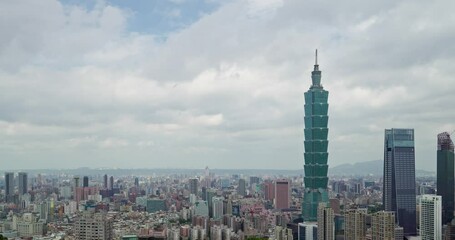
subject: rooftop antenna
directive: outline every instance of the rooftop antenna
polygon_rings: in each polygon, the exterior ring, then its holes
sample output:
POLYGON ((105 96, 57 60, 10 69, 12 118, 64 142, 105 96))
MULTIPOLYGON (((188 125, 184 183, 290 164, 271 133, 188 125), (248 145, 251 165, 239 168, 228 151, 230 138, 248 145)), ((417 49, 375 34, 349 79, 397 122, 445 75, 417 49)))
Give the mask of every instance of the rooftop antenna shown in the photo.
POLYGON ((316 48, 315 53, 315 65, 318 65, 318 52, 316 48))

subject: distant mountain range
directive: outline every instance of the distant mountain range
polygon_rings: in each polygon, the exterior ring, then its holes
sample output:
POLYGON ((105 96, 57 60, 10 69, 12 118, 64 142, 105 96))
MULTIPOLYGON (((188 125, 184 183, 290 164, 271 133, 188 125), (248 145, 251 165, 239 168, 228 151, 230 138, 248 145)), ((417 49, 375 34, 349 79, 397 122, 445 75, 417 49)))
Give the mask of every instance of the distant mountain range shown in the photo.
MULTIPOLYGON (((383 174, 383 160, 372 160, 374 161, 359 162, 352 164, 343 164, 330 168, 329 169, 329 175, 338 176, 342 175, 347 176, 359 176, 372 175, 379 176, 383 174)), ((435 172, 431 171, 416 169, 416 176, 431 176, 435 175, 435 172)))
POLYGON ((332 166, 329 170, 329 175, 382 175, 383 173, 383 160, 372 160, 374 161, 359 162, 351 164, 343 164, 333 167, 332 166))
MULTIPOLYGON (((46 169, 22 170, 34 175, 39 173, 44 174, 58 175, 62 174, 75 175, 101 176, 105 174, 117 176, 123 176, 127 175, 134 176, 171 176, 175 174, 193 176, 205 174, 203 169, 179 169, 173 168, 165 169, 153 168, 149 169, 145 168, 137 169, 125 169, 103 168, 79 168, 75 169, 46 169)), ((329 176, 364 176, 368 175, 381 176, 383 173, 383 160, 375 160, 373 161, 360 162, 351 164, 343 164, 329 168, 329 176)), ((300 176, 304 174, 303 167, 291 170, 269 169, 210 169, 210 172, 220 176, 230 176, 236 174, 249 176, 254 175, 262 176, 266 175, 271 176, 300 176)), ((416 176, 433 176, 436 174, 432 171, 420 170, 416 170, 416 176)), ((21 170, 10 170, 16 172, 21 170)))

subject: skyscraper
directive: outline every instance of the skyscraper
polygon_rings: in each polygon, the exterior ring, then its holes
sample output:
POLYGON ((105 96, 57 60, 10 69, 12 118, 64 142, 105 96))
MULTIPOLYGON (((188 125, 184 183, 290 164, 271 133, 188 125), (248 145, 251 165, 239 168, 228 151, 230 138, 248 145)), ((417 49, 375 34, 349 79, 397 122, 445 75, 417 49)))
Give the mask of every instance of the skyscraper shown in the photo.
POLYGON ((417 234, 416 221, 415 164, 414 133, 414 129, 385 129, 384 154, 384 160, 383 199, 383 204, 385 211, 394 211, 396 214, 396 219, 399 226, 403 227, 405 236, 412 236, 417 234))
POLYGON ((454 145, 450 137, 450 133, 445 132, 438 134, 437 148, 437 195, 442 196, 442 224, 447 224, 453 219, 454 215, 454 205, 455 203, 454 198, 455 192, 453 187, 455 183, 454 174, 454 145))
POLYGON ((10 202, 13 200, 14 192, 14 173, 12 172, 5 172, 5 200, 6 202, 10 202))
POLYGON ((442 216, 441 217, 442 209, 442 203, 441 196, 431 195, 422 195, 419 202, 420 208, 420 212, 419 216, 420 222, 420 236, 422 240, 442 240, 442 222, 441 224, 442 216))
POLYGON ((212 200, 212 204, 213 218, 216 219, 220 219, 223 215, 223 198, 221 197, 213 197, 212 200))
POLYGON ((191 194, 197 195, 198 193, 198 179, 196 178, 193 178, 189 179, 189 190, 191 194))
POLYGON ((317 236, 318 240, 334 240, 335 238, 335 232, 334 219, 335 217, 333 209, 332 209, 325 203, 321 202, 318 207, 317 220, 318 225, 317 232, 317 236))
POLYGON ((211 180, 209 168, 210 167, 206 166, 205 171, 204 182, 203 186, 207 188, 210 188, 211 186, 211 180))
POLYGON ((83 179, 83 187, 88 187, 89 183, 89 179, 88 176, 84 176, 83 179))
POLYGON ((264 196, 265 200, 269 200, 270 201, 274 199, 275 197, 275 187, 273 182, 269 180, 263 183, 264 189, 264 196))
POLYGON ((246 183, 245 179, 239 179, 237 191, 239 195, 244 196, 246 195, 246 183))
POLYGON ((104 185, 103 183, 104 189, 108 189, 108 177, 106 173, 103 178, 104 185))
POLYGON ((18 181, 19 195, 22 195, 28 192, 28 178, 27 173, 23 172, 19 172, 18 177, 19 178, 18 181))
POLYGON ((328 106, 328 91, 324 90, 321 84, 321 72, 317 60, 317 49, 316 51, 316 59, 312 76, 312 84, 309 90, 304 94, 305 102, 304 108, 305 112, 304 125, 305 123, 304 136, 304 159, 305 163, 304 168, 304 181, 305 187, 304 200, 302 206, 303 221, 317 221, 317 214, 318 204, 322 202, 328 202, 328 195, 327 191, 328 179, 327 175, 328 169, 328 106))
POLYGON ((112 175, 109 179, 109 190, 112 190, 114 186, 114 178, 112 175))
POLYGON ((77 190, 80 186, 80 182, 79 184, 80 179, 79 176, 75 176, 73 179, 73 199, 77 199, 77 190))
POLYGON ((206 192, 206 199, 208 204, 209 210, 209 216, 212 217, 213 217, 213 203, 212 199, 217 196, 217 193, 215 189, 208 189, 206 192))
POLYGON ((290 207, 290 181, 286 179, 279 179, 275 181, 275 209, 286 209, 290 207))

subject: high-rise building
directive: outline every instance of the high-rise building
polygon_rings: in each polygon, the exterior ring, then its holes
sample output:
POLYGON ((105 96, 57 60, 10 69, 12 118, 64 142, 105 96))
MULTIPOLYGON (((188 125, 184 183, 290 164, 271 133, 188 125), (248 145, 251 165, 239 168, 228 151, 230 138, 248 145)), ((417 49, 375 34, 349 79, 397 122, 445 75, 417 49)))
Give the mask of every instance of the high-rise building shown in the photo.
POLYGON ((84 176, 83 179, 83 187, 88 187, 89 185, 89 180, 88 176, 84 176))
POLYGON ((12 202, 14 197, 14 173, 12 172, 5 172, 5 201, 8 202, 12 202))
POLYGON ((229 198, 225 203, 225 209, 224 213, 228 215, 232 215, 233 213, 233 205, 231 200, 229 198))
POLYGON ((269 180, 263 183, 264 192, 264 196, 265 200, 273 201, 275 197, 275 186, 273 182, 269 180))
POLYGON ((328 170, 328 97, 328 91, 324 90, 321 84, 321 72, 317 60, 317 49, 316 51, 316 60, 312 74, 312 84, 309 90, 304 94, 305 102, 305 113, 304 122, 305 126, 304 133, 305 140, 304 143, 304 158, 305 162, 304 169, 304 181, 305 187, 304 200, 302 204, 302 213, 304 221, 317 221, 317 211, 319 203, 324 203, 328 202, 328 194, 327 190, 328 180, 327 174, 328 170))
POLYGON ((204 175, 204 179, 203 186, 207 188, 210 188, 211 186, 211 182, 210 171, 208 166, 206 166, 204 175))
POLYGON ((334 219, 335 217, 333 209, 332 209, 325 203, 321 202, 318 207, 317 222, 318 223, 317 236, 318 240, 334 240, 335 238, 335 232, 334 219))
POLYGON ((403 227, 405 236, 413 236, 417 234, 416 219, 416 198, 415 175, 415 160, 414 137, 414 129, 385 129, 384 152, 384 160, 383 195, 383 204, 385 211, 394 211, 396 214, 396 219, 399 226, 403 227))
POLYGON ((217 196, 217 193, 215 189, 208 189, 206 192, 206 200, 208 204, 209 210, 209 216, 212 217, 213 217, 213 203, 212 199, 217 196))
POLYGON ((27 193, 28 191, 28 178, 27 173, 23 172, 19 172, 18 177, 19 178, 18 181, 19 195, 22 195, 27 193))
POLYGON ((372 236, 372 240, 395 240, 395 213, 390 211, 380 211, 378 212, 373 214, 372 217, 371 222, 372 236))
POLYGON ((316 222, 305 222, 303 223, 298 223, 298 240, 317 240, 317 231, 318 227, 316 222))
POLYGON ((237 191, 239 195, 244 196, 246 195, 246 183, 245 179, 239 179, 237 191))
POLYGON ((334 211, 335 214, 339 214, 341 213, 340 204, 340 200, 337 198, 331 198, 330 200, 329 198, 329 203, 331 207, 334 211))
POLYGON ((201 193, 202 197, 201 195, 202 200, 206 201, 207 199, 207 188, 206 187, 202 187, 201 189, 201 193))
POLYGON ((220 219, 223 215, 223 201, 224 201, 222 197, 213 197, 212 199, 213 217, 215 219, 220 219))
POLYGON ((74 186, 72 187, 76 188, 80 187, 80 180, 79 176, 75 176, 73 179, 73 184, 74 186))
POLYGON ((190 179, 189 180, 189 188, 190 194, 193 194, 197 196, 198 192, 198 179, 196 178, 192 178, 190 179))
POLYGON ((135 177, 134 181, 134 185, 135 187, 139 187, 139 178, 137 177, 135 177))
POLYGON ((455 193, 454 187, 455 183, 455 175, 454 168, 455 170, 454 159, 454 145, 449 133, 446 132, 438 134, 437 147, 437 195, 442 196, 442 224, 446 224, 450 222, 454 217, 455 193))
POLYGON ((104 189, 108 189, 108 176, 106 173, 103 178, 103 182, 104 184, 103 185, 104 189))
POLYGON ((108 240, 114 238, 113 233, 113 220, 105 215, 101 213, 83 212, 81 216, 77 218, 74 224, 75 235, 76 239, 85 240, 97 239, 102 240, 108 240))
POLYGON ((290 181, 286 179, 279 179, 275 181, 275 209, 288 209, 290 206, 290 181))
POLYGON ((80 180, 79 176, 75 176, 73 179, 73 200, 76 200, 77 198, 77 190, 80 186, 80 180))
POLYGON ((419 202, 420 208, 420 212, 419 216, 420 222, 420 236, 422 240, 442 240, 442 201, 441 196, 431 195, 422 195, 419 202))
POLYGON ((109 190, 112 190, 114 187, 114 178, 112 175, 109 180, 109 190))
POLYGON ((355 240, 364 240, 366 236, 366 223, 367 209, 352 209, 345 211, 345 215, 344 221, 345 219, 345 224, 344 239, 355 240))

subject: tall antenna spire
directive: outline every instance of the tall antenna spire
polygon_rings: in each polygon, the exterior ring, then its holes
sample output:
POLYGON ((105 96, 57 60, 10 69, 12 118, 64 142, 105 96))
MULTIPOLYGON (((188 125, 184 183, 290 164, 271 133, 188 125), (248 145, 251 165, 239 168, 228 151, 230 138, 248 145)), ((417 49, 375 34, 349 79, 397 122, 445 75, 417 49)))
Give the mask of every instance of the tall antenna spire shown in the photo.
POLYGON ((312 72, 312 87, 322 87, 321 83, 321 71, 319 70, 318 59, 318 52, 316 48, 315 53, 315 61, 314 70, 312 72))

